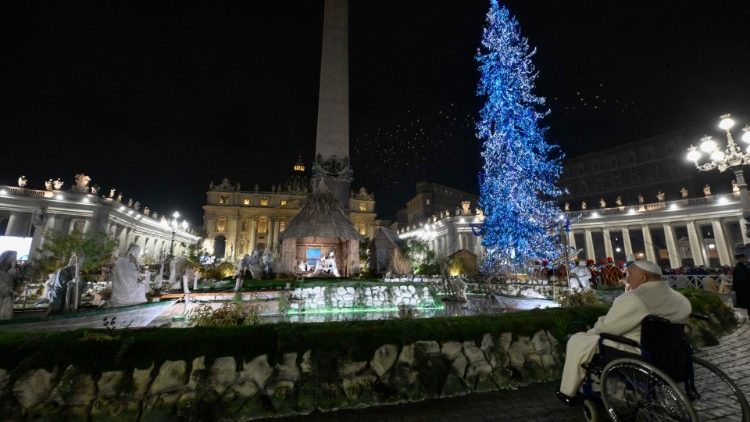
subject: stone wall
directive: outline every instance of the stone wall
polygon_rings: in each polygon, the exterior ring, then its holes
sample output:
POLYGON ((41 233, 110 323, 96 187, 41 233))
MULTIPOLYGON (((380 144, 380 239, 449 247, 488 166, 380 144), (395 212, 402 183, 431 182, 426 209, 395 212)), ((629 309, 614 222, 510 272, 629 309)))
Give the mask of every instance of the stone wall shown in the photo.
POLYGON ((562 362, 556 339, 546 331, 538 331, 532 336, 514 337, 509 331, 496 336, 485 334, 481 341, 419 341, 403 346, 384 344, 367 360, 342 359, 346 354, 309 350, 303 353, 282 353, 278 356, 260 355, 250 359, 239 359, 231 356, 219 357, 210 362, 204 357, 154 363, 150 367, 86 373, 71 365, 65 367, 0 370, 0 394, 2 417, 12 419, 86 420, 97 421, 248 420, 272 416, 308 413, 316 409, 323 410, 417 400, 505 388, 559 378, 562 362))

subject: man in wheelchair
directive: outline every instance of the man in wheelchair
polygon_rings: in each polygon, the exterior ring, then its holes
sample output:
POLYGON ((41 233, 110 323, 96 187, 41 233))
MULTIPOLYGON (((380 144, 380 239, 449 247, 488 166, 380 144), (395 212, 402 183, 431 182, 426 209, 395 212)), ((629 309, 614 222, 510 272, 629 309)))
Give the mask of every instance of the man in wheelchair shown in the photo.
POLYGON ((567 404, 576 404, 581 398, 579 390, 587 371, 583 365, 590 362, 599 349, 600 335, 604 333, 602 344, 612 350, 619 350, 623 353, 640 353, 639 349, 633 346, 641 342, 641 322, 649 315, 656 316, 675 324, 685 324, 691 313, 691 304, 683 295, 673 290, 662 278, 661 268, 655 263, 644 260, 638 260, 630 264, 627 268, 626 280, 628 287, 627 291, 616 298, 607 314, 599 319, 593 328, 587 331, 574 334, 567 343, 566 356, 560 388, 557 394, 560 399, 567 404), (624 337, 635 342, 630 345, 605 339, 607 334, 624 337))

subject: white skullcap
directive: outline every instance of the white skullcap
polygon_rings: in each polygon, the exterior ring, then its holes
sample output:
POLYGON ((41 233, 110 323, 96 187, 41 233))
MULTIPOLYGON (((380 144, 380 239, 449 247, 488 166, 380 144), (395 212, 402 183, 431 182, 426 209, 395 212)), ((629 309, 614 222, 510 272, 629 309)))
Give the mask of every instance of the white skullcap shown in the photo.
POLYGON ((651 261, 645 260, 635 260, 630 266, 636 266, 645 271, 654 274, 658 275, 662 275, 662 270, 660 266, 655 263, 651 261))

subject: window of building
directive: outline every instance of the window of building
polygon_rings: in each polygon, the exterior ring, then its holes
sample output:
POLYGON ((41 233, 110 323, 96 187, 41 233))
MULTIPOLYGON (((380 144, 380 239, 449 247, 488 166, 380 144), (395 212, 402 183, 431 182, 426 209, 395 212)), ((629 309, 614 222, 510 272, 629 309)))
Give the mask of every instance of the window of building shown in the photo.
POLYGON ((260 219, 258 223, 257 230, 258 233, 262 233, 263 234, 267 233, 268 227, 268 220, 266 219, 260 219))
POLYGON ((260 201, 260 206, 268 206, 269 204, 269 199, 267 198, 261 198, 260 201))
POLYGON ((367 232, 367 230, 366 226, 364 222, 360 221, 358 224, 358 228, 360 235, 365 236, 367 232))
POLYGON ((360 202, 359 205, 359 210, 363 212, 367 211, 367 206, 364 202, 360 202))
POLYGON ((241 228, 242 231, 246 231, 248 230, 248 226, 247 221, 242 221, 241 228))
POLYGON ((228 196, 226 195, 220 195, 219 200, 219 204, 227 204, 228 202, 228 196))
POLYGON ((250 205, 250 198, 244 198, 243 201, 243 205, 247 205, 246 206, 250 205))
POLYGON ((425 202, 426 205, 430 205, 430 200, 428 197, 425 202))
POLYGON ((281 200, 280 202, 280 206, 285 206, 287 204, 287 200, 281 200))
POLYGON ((286 229, 286 221, 282 220, 279 224, 279 231, 282 232, 286 229))

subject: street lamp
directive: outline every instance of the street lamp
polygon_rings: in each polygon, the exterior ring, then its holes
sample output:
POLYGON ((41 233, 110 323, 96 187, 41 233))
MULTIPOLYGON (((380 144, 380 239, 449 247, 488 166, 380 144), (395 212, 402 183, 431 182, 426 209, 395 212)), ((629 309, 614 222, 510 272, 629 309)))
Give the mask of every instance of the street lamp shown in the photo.
POLYGON ((732 119, 730 114, 721 115, 718 127, 726 132, 727 146, 722 150, 716 141, 707 135, 702 138, 698 148, 692 145, 688 148, 687 159, 693 162, 699 171, 710 171, 717 168, 721 172, 731 169, 735 176, 740 192, 743 218, 750 219, 750 197, 748 193, 742 166, 750 163, 750 125, 746 125, 743 130, 744 133, 741 138, 742 142, 749 145, 746 147, 738 145, 734 140, 731 131, 736 122, 732 119))
POLYGON ((180 221, 178 220, 180 216, 179 212, 175 211, 172 216, 173 218, 169 222, 169 226, 171 230, 171 234, 170 255, 169 253, 170 258, 173 257, 175 236, 176 232, 181 229, 185 231, 189 228, 188 222, 186 220, 180 221))

